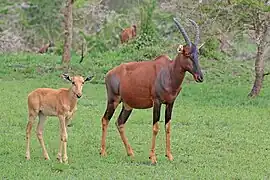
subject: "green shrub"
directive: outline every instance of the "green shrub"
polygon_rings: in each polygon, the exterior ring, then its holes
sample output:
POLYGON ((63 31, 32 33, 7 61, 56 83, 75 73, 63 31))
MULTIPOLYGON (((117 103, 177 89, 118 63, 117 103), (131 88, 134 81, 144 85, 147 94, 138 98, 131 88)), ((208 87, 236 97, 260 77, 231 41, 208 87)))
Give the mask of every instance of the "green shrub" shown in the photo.
POLYGON ((216 38, 210 37, 212 38, 208 38, 205 42, 205 44, 201 53, 204 57, 211 59, 213 59, 220 60, 224 58, 225 56, 224 54, 220 52, 219 47, 219 42, 216 38))
POLYGON ((134 43, 135 43, 135 47, 138 49, 142 49, 142 48, 154 45, 157 42, 158 38, 156 27, 153 21, 153 14, 156 7, 157 1, 155 0, 150 0, 144 5, 140 8, 140 17, 141 21, 140 30, 139 36, 136 39, 134 43))

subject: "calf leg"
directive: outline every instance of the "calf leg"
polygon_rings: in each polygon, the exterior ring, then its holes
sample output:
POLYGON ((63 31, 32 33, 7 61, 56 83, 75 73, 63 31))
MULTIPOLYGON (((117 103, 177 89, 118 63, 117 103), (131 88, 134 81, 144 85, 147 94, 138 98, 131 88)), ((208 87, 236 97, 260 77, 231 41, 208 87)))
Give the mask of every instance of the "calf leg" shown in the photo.
POLYGON ((170 140, 170 134, 171 130, 170 132, 171 124, 170 126, 171 120, 172 111, 173 107, 173 103, 169 104, 166 105, 165 116, 165 123, 166 139, 166 156, 168 159, 168 160, 172 161, 173 159, 173 157, 171 153, 170 140))
POLYGON ((107 130, 109 122, 113 115, 120 101, 108 101, 106 110, 103 117, 101 121, 102 121, 102 130, 101 147, 100 154, 101 156, 105 156, 106 154, 106 142, 107 130))
POLYGON ((60 126, 60 135, 61 139, 59 149, 58 155, 58 159, 60 162, 64 161, 62 162, 68 163, 67 150, 67 134, 65 122, 65 117, 62 115, 59 116, 60 126), (62 155, 62 150, 63 152, 63 158, 62 155))
POLYGON ((37 115, 37 113, 33 111, 34 112, 29 111, 29 118, 28 123, 26 129, 26 159, 29 160, 30 158, 30 142, 31 132, 33 124, 34 121, 37 115))
POLYGON ((156 137, 158 133, 159 129, 158 122, 160 118, 160 113, 161 103, 159 102, 155 102, 153 108, 153 127, 152 144, 150 154, 149 160, 150 159, 152 163, 152 164, 156 164, 157 161, 155 151, 156 141, 156 137))
POLYGON ((44 158, 47 160, 49 160, 50 159, 48 155, 47 151, 45 147, 43 136, 43 134, 44 124, 46 120, 46 116, 42 115, 44 114, 39 113, 39 120, 36 131, 37 137, 39 141, 42 148, 44 158))
POLYGON ((117 128, 120 134, 122 140, 126 149, 127 154, 128 156, 132 156, 133 158, 134 154, 133 151, 130 145, 129 144, 125 134, 124 126, 130 115, 132 111, 132 109, 130 108, 125 108, 125 105, 123 105, 121 112, 119 115, 118 119, 116 123, 117 128))
POLYGON ((64 162, 62 160, 62 158, 63 144, 61 139, 62 139, 61 135, 62 131, 60 127, 60 137, 59 150, 57 155, 57 159, 60 163, 64 162))

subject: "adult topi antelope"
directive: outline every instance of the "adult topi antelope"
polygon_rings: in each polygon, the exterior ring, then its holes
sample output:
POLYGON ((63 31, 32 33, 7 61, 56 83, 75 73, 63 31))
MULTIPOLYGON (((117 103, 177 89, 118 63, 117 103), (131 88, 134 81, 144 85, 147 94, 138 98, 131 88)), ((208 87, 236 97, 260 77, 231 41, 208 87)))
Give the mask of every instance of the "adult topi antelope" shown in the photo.
POLYGON ((43 137, 43 133, 44 123, 47 116, 58 116, 60 123, 60 145, 58 154, 57 159, 61 162, 67 162, 67 126, 69 122, 74 114, 77 108, 77 104, 78 98, 82 97, 82 91, 84 83, 91 80, 93 76, 90 76, 85 79, 80 76, 69 77, 67 74, 62 74, 63 78, 68 81, 72 82, 72 86, 68 89, 68 88, 53 89, 49 88, 39 88, 31 92, 28 96, 28 111, 29 119, 26 130, 26 159, 29 160, 30 158, 30 139, 31 131, 33 123, 37 116, 39 116, 39 120, 36 131, 37 137, 39 141, 43 151, 43 155, 45 159, 49 159, 49 158, 44 142, 43 137), (62 150, 63 152, 63 158, 62 155, 62 150))
POLYGON ((160 111, 162 103, 166 105, 165 116, 166 146, 166 155, 169 160, 173 160, 170 145, 170 132, 172 111, 175 100, 181 89, 181 85, 187 71, 192 74, 196 82, 203 82, 203 74, 202 74, 198 59, 199 27, 193 20, 189 19, 190 22, 195 26, 196 30, 195 40, 194 43, 191 42, 186 32, 179 22, 174 18, 177 27, 185 39, 186 45, 182 46, 179 46, 177 55, 173 61, 168 56, 162 55, 151 61, 131 62, 122 64, 114 68, 108 72, 105 78, 105 82, 107 91, 107 107, 103 117, 102 118, 102 128, 101 149, 100 153, 102 156, 106 155, 106 143, 105 145, 108 124, 116 109, 120 102, 123 104, 121 112, 116 123, 119 132, 124 145, 129 156, 134 156, 133 151, 125 135, 124 126, 133 109, 144 109, 153 107, 153 127, 152 144, 150 152, 150 159, 154 165, 157 161, 155 151, 156 137, 159 130, 158 122, 160 118, 160 111))
POLYGON ((137 30, 136 25, 132 25, 131 27, 127 28, 122 31, 120 36, 121 44, 128 42, 129 40, 136 36, 136 31, 137 33, 136 28, 137 30))
POLYGON ((49 48, 54 46, 54 43, 50 41, 49 43, 45 45, 37 51, 39 52, 37 53, 41 53, 42 54, 47 52, 49 48))

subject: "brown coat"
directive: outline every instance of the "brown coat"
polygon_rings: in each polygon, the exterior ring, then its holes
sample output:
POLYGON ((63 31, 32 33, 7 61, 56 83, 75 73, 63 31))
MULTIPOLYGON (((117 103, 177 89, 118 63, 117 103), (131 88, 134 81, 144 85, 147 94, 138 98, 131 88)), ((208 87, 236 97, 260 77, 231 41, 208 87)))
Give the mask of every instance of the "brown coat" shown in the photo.
POLYGON ((132 25, 131 27, 125 29, 121 32, 120 39, 122 44, 128 42, 128 41, 136 36, 136 25, 132 25))

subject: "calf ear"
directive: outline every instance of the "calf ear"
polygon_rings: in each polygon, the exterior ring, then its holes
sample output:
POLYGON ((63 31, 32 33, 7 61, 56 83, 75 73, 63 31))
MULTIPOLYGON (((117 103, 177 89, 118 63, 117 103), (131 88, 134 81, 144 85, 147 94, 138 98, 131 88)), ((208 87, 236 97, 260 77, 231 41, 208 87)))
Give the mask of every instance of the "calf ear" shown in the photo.
POLYGON ((89 76, 83 81, 87 82, 85 81, 91 81, 89 80, 93 79, 94 76, 92 75, 90 76, 89 76))
POLYGON ((71 81, 71 79, 69 75, 67 74, 62 74, 62 78, 66 80, 71 81))

